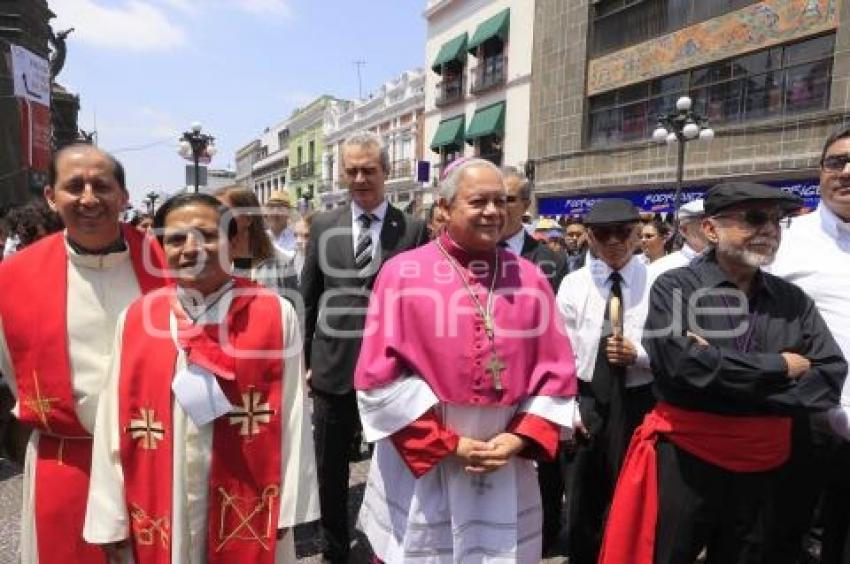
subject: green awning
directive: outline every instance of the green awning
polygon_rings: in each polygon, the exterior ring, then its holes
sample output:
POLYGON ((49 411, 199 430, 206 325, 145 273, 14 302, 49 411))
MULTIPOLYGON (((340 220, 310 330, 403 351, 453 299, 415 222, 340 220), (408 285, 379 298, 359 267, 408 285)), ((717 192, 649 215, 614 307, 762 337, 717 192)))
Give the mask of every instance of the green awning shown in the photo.
POLYGON ((450 62, 455 61, 464 62, 466 57, 468 34, 464 33, 456 37, 442 46, 438 54, 431 67, 436 74, 441 74, 443 65, 450 62))
POLYGON ((473 53, 479 45, 494 37, 498 37, 504 42, 508 37, 510 22, 510 7, 487 20, 478 26, 472 40, 467 47, 468 52, 473 53))
POLYGON ((502 137, 504 133, 505 115, 505 102, 499 102, 476 111, 468 128, 466 134, 466 140, 471 143, 474 139, 494 134, 502 137))
POLYGON ((438 152, 440 148, 450 145, 462 146, 464 135, 465 115, 461 115, 445 120, 440 123, 430 146, 434 152, 438 152))

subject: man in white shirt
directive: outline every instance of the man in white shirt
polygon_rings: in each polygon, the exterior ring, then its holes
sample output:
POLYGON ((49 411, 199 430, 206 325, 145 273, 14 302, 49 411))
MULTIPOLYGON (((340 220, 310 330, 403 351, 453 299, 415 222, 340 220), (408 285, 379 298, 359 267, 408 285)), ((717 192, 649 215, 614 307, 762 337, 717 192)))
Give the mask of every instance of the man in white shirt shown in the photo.
POLYGON ((275 246, 290 257, 294 255, 296 247, 296 237, 293 229, 288 226, 289 221, 292 210, 290 198, 286 192, 280 191, 276 191, 271 193, 265 205, 265 217, 268 225, 271 238, 275 246))
POLYGON ((684 245, 679 251, 666 255, 649 265, 650 285, 659 276, 666 271, 686 265, 694 258, 703 252, 707 247, 708 243, 702 231, 701 223, 704 216, 704 204, 703 199, 695 199, 681 206, 678 211, 677 216, 679 223, 679 230, 684 240, 684 245))
MULTIPOLYGON (((850 466, 850 396, 850 388, 845 380, 840 407, 829 414, 815 414, 808 419, 795 419, 791 459, 780 482, 775 524, 769 538, 774 540, 769 562, 796 562, 803 549, 803 538, 811 525, 814 510, 819 494, 824 491, 823 520, 824 526, 822 563, 844 562, 850 555, 844 546, 850 524, 850 483, 847 479, 850 466), (844 440, 836 439, 828 428, 830 423, 844 440)), ((785 234, 771 272, 801 287, 813 300, 846 358, 850 357, 850 320, 848 304, 850 297, 850 127, 832 134, 825 143, 820 164, 820 181, 821 201, 816 211, 808 215, 795 218, 785 234)))
POLYGON ((559 289, 556 300, 576 355, 577 375, 579 379, 578 409, 575 419, 577 450, 569 470, 573 475, 570 493, 569 543, 570 563, 591 564, 597 561, 605 517, 629 440, 634 430, 654 404, 649 360, 641 344, 648 292, 646 267, 634 252, 637 247, 640 221, 637 209, 627 200, 611 199, 598 202, 585 218, 591 254, 586 265, 566 276, 559 289))

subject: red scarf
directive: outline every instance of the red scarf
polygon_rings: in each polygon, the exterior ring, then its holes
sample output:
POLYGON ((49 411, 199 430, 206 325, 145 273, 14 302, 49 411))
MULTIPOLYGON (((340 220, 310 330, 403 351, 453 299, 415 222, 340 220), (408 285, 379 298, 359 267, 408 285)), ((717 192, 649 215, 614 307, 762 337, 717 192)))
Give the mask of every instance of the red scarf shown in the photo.
POLYGON ((170 564, 172 545, 172 495, 173 455, 172 390, 177 350, 170 333, 170 314, 174 311, 180 330, 179 340, 190 361, 205 357, 205 366, 233 379, 218 377, 218 383, 236 410, 214 420, 208 499, 207 563, 245 562, 270 563, 274 561, 281 490, 281 423, 283 362, 281 312, 277 296, 248 281, 237 279, 224 328, 214 324, 187 336, 183 310, 176 310, 173 289, 153 293, 134 303, 128 311, 123 332, 119 392, 119 421, 121 432, 121 456, 134 559, 139 564, 170 564), (224 348, 212 339, 221 330, 228 340, 224 348))
POLYGON ((684 410, 665 403, 659 403, 634 433, 615 491, 607 523, 599 559, 600 564, 653 564, 658 505, 657 465, 655 446, 658 436, 662 435, 683 450, 709 463, 734 472, 760 472, 777 468, 787 460, 790 454, 791 419, 783 417, 736 417, 684 410))
MULTIPOLYGON (((82 540, 91 458, 91 436, 77 418, 72 388, 67 321, 68 259, 64 234, 58 233, 44 238, 3 262, 0 273, 0 309, 6 330, 6 338, 17 382, 19 419, 40 430, 36 463, 35 516, 39 561, 43 564, 63 564, 105 562, 103 551, 82 540)), ((165 261, 161 250, 155 242, 131 227, 123 225, 122 230, 141 292, 145 293, 163 285, 165 280, 158 276, 164 269, 165 261)))

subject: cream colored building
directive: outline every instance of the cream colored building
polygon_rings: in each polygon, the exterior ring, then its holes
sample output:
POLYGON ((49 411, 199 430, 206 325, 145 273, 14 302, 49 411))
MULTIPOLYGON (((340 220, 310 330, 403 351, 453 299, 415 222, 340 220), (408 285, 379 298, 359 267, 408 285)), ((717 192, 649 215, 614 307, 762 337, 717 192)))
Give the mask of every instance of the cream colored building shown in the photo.
POLYGON ((381 136, 389 152, 390 168, 386 184, 387 197, 392 203, 404 207, 427 189, 416 179, 416 166, 425 153, 422 134, 425 99, 425 83, 426 73, 421 68, 405 72, 387 82, 365 99, 355 103, 344 111, 326 113, 325 132, 325 158, 323 162, 323 180, 320 196, 322 208, 330 208, 345 201, 347 196, 347 188, 342 181, 341 158, 342 143, 353 133, 363 130, 371 131, 381 136))
POLYGON ((424 138, 435 176, 450 161, 460 156, 482 156, 498 164, 523 167, 528 156, 530 97, 535 0, 427 0, 425 15, 427 20, 426 63, 424 138))

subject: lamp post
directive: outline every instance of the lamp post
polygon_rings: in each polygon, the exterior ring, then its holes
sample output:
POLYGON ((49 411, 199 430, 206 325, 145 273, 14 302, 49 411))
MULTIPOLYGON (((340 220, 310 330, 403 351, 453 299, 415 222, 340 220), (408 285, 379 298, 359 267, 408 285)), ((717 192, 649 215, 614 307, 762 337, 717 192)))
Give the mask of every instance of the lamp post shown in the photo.
POLYGON ((156 192, 152 191, 148 193, 147 192, 145 202, 148 208, 148 211, 151 216, 153 216, 155 211, 155 202, 159 199, 159 195, 156 192))
POLYGON ((659 116, 657 126, 652 135, 653 140, 660 143, 665 142, 669 145, 677 144, 678 153, 677 158, 676 183, 674 202, 674 214, 673 235, 677 235, 679 227, 678 213, 681 203, 684 170, 685 146, 687 142, 696 140, 711 141, 715 135, 714 131, 708 126, 708 119, 698 114, 692 110, 692 99, 687 96, 681 96, 676 103, 676 109, 668 114, 659 116))
POLYGON ((188 160, 193 161, 194 167, 194 191, 196 194, 199 190, 199 164, 201 159, 209 161, 215 154, 217 150, 214 144, 214 136, 202 132, 202 125, 198 122, 194 122, 189 131, 184 132, 178 141, 178 154, 188 160))

